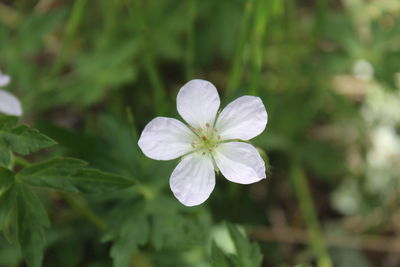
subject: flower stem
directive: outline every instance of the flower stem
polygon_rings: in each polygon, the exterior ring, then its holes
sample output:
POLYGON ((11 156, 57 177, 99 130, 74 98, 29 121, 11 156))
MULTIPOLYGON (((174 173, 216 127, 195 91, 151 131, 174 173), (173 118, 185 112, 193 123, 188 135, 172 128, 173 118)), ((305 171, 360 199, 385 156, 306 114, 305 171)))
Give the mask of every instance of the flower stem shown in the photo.
POLYGON ((62 44, 61 49, 52 66, 51 71, 51 75, 57 75, 62 69, 64 64, 64 60, 69 47, 74 36, 84 16, 84 11, 87 1, 88 0, 78 0, 74 2, 71 13, 66 26, 64 39, 62 44))
POLYGON ((299 201, 301 211, 306 224, 309 235, 310 236, 311 248, 315 255, 317 260, 317 267, 333 267, 332 262, 327 250, 327 248, 321 232, 320 227, 313 203, 310 192, 309 185, 308 185, 304 171, 299 165, 295 163, 292 167, 291 172, 291 176, 294 189, 295 192, 299 201))
POLYGON ((251 17, 253 12, 254 0, 247 0, 245 6, 242 22, 241 29, 239 35, 238 45, 235 52, 228 88, 228 92, 232 93, 236 91, 239 85, 242 76, 243 66, 243 58, 246 42, 251 26, 251 17))
POLYGON ((196 0, 190 0, 186 3, 188 4, 187 15, 187 47, 185 57, 186 62, 185 60, 186 65, 185 69, 186 73, 186 79, 189 80, 193 78, 194 66, 195 41, 194 38, 194 27, 196 15, 196 0))
POLYGON ((158 71, 154 57, 154 50, 153 45, 150 39, 150 33, 148 29, 144 15, 144 11, 142 1, 138 0, 134 1, 134 5, 133 8, 128 0, 125 0, 127 6, 136 22, 139 31, 142 37, 142 49, 144 50, 143 54, 145 67, 150 83, 153 88, 154 99, 154 103, 157 113, 162 113, 165 109, 165 91, 163 83, 160 75, 158 71))
POLYGON ((66 193, 61 193, 61 196, 67 201, 70 206, 83 215, 86 219, 92 223, 101 231, 105 231, 107 227, 107 224, 99 217, 88 208, 83 202, 78 200, 78 198, 66 193))
POLYGON ((252 36, 251 53, 251 60, 252 70, 250 83, 249 90, 249 94, 258 94, 258 89, 260 74, 262 68, 263 56, 263 44, 264 36, 266 31, 266 27, 269 14, 267 7, 268 7, 268 1, 264 0, 257 0, 256 3, 257 7, 255 13, 254 20, 254 24, 252 36))

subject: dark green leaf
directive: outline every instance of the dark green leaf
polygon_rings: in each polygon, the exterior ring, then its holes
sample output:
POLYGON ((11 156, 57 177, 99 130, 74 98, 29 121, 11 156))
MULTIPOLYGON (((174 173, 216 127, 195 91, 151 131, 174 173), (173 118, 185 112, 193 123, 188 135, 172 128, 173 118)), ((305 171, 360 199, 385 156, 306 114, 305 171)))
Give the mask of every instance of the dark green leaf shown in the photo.
POLYGON ((71 177, 71 182, 78 190, 82 192, 93 193, 98 193, 116 190, 122 189, 126 188, 135 184, 133 180, 125 178, 125 177, 104 172, 94 169, 80 169, 76 174, 71 177))
POLYGON ((10 170, 0 167, 0 189, 9 187, 14 181, 14 175, 10 170))
POLYGON ((80 160, 71 158, 57 158, 48 161, 32 165, 22 170, 17 174, 17 178, 31 185, 47 187, 54 189, 71 192, 79 192, 96 193, 126 188, 134 184, 133 181, 124 177, 99 171, 94 169, 86 168, 86 163, 80 160))
POLYGON ((18 185, 18 195, 17 199, 18 207, 18 238, 22 254, 27 263, 28 267, 38 267, 42 266, 43 253, 44 247, 44 227, 49 227, 50 223, 46 212, 39 199, 29 188, 22 184, 18 185))
POLYGON ((0 166, 3 167, 8 167, 10 163, 11 159, 11 154, 9 149, 0 143, 0 166))
POLYGON ((213 267, 229 267, 230 265, 227 258, 225 256, 223 251, 216 245, 215 241, 213 241, 211 247, 211 263, 213 267))
POLYGON ((235 246, 237 256, 235 262, 237 266, 246 267, 257 267, 261 266, 263 256, 262 255, 260 249, 258 245, 253 243, 250 243, 245 236, 241 233, 237 227, 232 225, 228 224, 228 229, 235 246))
POLYGON ((149 227, 144 207, 144 203, 138 201, 135 206, 133 206, 129 214, 120 214, 121 218, 114 218, 114 225, 110 228, 111 230, 103 238, 104 241, 114 241, 110 252, 114 262, 113 267, 126 267, 131 266, 131 260, 139 245, 143 245, 147 242, 149 234, 149 227))
POLYGON ((0 115, 0 130, 9 129, 15 127, 18 121, 18 117, 12 116, 8 116, 0 115))
POLYGON ((15 128, 9 129, 0 129, 0 143, 8 147, 15 152, 24 155, 26 155, 39 150, 56 144, 56 142, 48 137, 40 133, 40 132, 25 125, 22 125, 15 128))
POLYGON ((14 187, 10 187, 2 192, 1 194, 0 192, 0 230, 2 231, 5 229, 7 221, 15 205, 16 191, 15 193, 14 187))

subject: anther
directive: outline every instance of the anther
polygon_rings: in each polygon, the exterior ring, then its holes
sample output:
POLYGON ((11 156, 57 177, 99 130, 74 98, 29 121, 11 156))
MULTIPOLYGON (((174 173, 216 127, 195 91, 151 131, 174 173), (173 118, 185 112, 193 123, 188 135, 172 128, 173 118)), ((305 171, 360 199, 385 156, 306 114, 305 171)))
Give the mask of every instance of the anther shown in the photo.
POLYGON ((202 151, 202 155, 205 155, 207 153, 203 152, 202 151))
POLYGON ((207 123, 204 125, 208 128, 211 126, 209 125, 211 124, 207 123))
POLYGON ((217 137, 219 141, 221 138, 221 136, 219 135, 217 137))
POLYGON ((206 141, 207 140, 206 136, 203 135, 202 138, 203 141, 206 141))

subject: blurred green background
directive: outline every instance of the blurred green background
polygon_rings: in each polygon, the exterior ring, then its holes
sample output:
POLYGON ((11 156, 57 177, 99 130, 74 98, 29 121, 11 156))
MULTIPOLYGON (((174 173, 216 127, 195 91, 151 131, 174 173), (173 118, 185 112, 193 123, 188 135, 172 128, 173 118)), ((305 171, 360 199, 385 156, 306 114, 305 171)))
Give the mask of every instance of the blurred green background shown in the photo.
MULTIPOLYGON (((400 266, 400 174, 400 0, 183 0, 39 0, 1 0, 0 5, 0 69, 13 78, 8 89, 21 99, 24 109, 23 122, 33 126, 60 143, 55 147, 27 157, 26 161, 33 162, 59 155, 77 157, 102 170, 134 178, 140 182, 137 186, 115 193, 91 195, 65 195, 53 190, 35 189, 49 214, 52 225, 45 233, 46 239, 43 266, 73 267, 130 266, 280 266, 358 266, 400 266), (147 159, 137 147, 137 138, 144 126, 155 116, 177 117, 175 98, 180 87, 193 77, 209 80, 218 88, 223 105, 243 94, 259 95, 263 100, 270 116, 266 131, 252 141, 265 153, 268 163, 268 179, 249 186, 234 184, 219 176, 215 190, 205 204, 194 208, 183 207, 173 196, 167 182, 176 162, 160 162, 147 159)), ((24 266, 17 244, 4 237, 0 238, 0 266, 24 266)))

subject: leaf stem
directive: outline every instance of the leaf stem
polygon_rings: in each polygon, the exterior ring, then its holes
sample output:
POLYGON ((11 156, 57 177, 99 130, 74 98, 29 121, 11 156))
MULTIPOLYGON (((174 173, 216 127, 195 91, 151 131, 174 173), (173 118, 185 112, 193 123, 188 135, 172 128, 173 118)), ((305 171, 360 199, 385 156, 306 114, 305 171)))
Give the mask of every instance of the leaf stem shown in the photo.
POLYGON ((257 0, 256 3, 257 7, 255 11, 253 30, 252 36, 251 53, 251 60, 252 70, 250 83, 249 90, 249 94, 258 94, 259 80, 261 75, 264 51, 263 47, 265 36, 266 31, 267 23, 271 14, 269 0, 257 0))
POLYGON ((156 63, 154 56, 154 48, 152 43, 150 39, 150 33, 148 29, 144 15, 144 10, 143 5, 141 0, 135 0, 133 8, 128 0, 125 0, 126 5, 134 18, 135 18, 138 29, 143 39, 142 49, 144 50, 143 54, 145 67, 150 83, 153 88, 154 99, 154 103, 157 113, 162 113, 165 109, 165 97, 166 99, 165 89, 161 77, 157 68, 156 63))
POLYGON ((79 201, 77 197, 72 196, 71 194, 65 193, 60 193, 70 206, 80 213, 89 221, 95 225, 99 230, 103 232, 107 229, 107 225, 105 221, 99 217, 88 208, 86 204, 81 201, 79 201))
POLYGON ((12 167, 14 167, 16 165, 23 167, 27 167, 31 165, 31 163, 26 160, 25 159, 15 155, 15 154, 12 153, 13 161, 12 167))
POLYGON ((64 40, 61 49, 56 58, 51 69, 51 75, 57 75, 62 69, 64 64, 64 60, 67 52, 70 46, 72 40, 84 16, 84 11, 86 4, 87 0, 78 0, 74 2, 71 13, 66 26, 64 40))
POLYGON ((230 80, 228 86, 228 92, 232 93, 236 91, 239 85, 242 76, 243 66, 243 57, 246 43, 246 39, 248 36, 251 27, 251 17, 253 13, 254 0, 247 0, 245 6, 242 22, 241 29, 239 35, 238 45, 235 52, 232 68, 230 76, 230 80))
POLYGON ((308 231, 310 237, 311 247, 317 259, 317 267, 333 267, 332 262, 327 250, 327 248, 321 232, 320 227, 311 196, 309 186, 307 182, 306 177, 303 169, 299 165, 295 163, 292 167, 291 172, 291 176, 294 189, 295 192, 299 201, 301 211, 307 227, 308 231))

